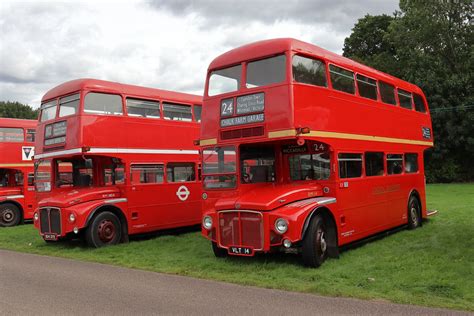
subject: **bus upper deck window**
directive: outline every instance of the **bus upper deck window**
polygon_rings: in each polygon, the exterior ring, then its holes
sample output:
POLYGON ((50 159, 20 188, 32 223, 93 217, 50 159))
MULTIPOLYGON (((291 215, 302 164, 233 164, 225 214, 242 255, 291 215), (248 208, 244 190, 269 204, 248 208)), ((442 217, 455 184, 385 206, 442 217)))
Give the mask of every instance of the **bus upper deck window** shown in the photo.
POLYGON ((123 111, 122 106, 122 99, 120 95, 113 94, 97 93, 91 92, 86 95, 84 102, 84 112, 88 113, 99 114, 122 115, 123 111))
POLYGON ((412 96, 410 92, 400 89, 398 89, 398 95, 401 108, 402 107, 408 109, 412 109, 412 96))
POLYGON ((212 96, 229 92, 237 91, 239 88, 241 80, 242 66, 240 65, 235 66, 219 70, 213 71, 210 76, 209 81, 208 95, 212 96))
POLYGON ((127 98, 126 101, 127 112, 129 116, 145 117, 152 118, 160 118, 160 105, 159 101, 144 100, 132 98, 127 98))
POLYGON ((263 86, 275 83, 279 83, 284 81, 286 77, 286 55, 279 55, 274 57, 258 60, 259 61, 249 62, 247 66, 246 87, 249 88, 263 86))
POLYGON ((394 86, 384 82, 380 81, 379 86, 381 97, 382 102, 393 105, 396 105, 395 93, 395 89, 394 86))
POLYGON ((356 77, 357 79, 357 84, 360 97, 361 96, 365 98, 374 99, 372 100, 377 100, 377 87, 376 80, 367 77, 359 74, 358 73, 356 77))
POLYGON ((352 94, 355 94, 354 77, 353 72, 333 65, 329 65, 330 72, 331 82, 333 89, 341 91, 352 94))
POLYGON ((293 56, 292 65, 293 77, 294 81, 313 85, 327 87, 327 83, 325 63, 322 61, 315 59, 297 55, 293 56))
POLYGON ((422 113, 426 113, 426 109, 425 104, 423 99, 420 95, 416 94, 413 94, 414 98, 415 110, 422 113))

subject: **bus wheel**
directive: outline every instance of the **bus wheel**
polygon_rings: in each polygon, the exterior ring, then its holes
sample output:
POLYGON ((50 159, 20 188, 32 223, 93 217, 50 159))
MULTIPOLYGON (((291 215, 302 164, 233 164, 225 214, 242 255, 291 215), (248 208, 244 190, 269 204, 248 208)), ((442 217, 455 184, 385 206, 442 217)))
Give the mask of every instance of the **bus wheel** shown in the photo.
POLYGON ((411 196, 409 200, 408 207, 408 229, 414 229, 420 226, 421 221, 419 201, 418 200, 415 196, 411 196))
POLYGON ((8 227, 15 226, 19 224, 21 220, 21 213, 18 207, 15 205, 11 203, 6 203, 1 205, 0 206, 0 227, 8 227))
POLYGON ((328 253, 328 236, 325 224, 323 218, 318 213, 311 221, 306 234, 303 240, 302 247, 302 255, 304 264, 310 267, 318 267, 324 262, 327 257, 328 253))
POLYGON ((89 246, 98 248, 103 246, 114 245, 120 242, 122 233, 122 229, 120 221, 116 215, 108 211, 97 214, 87 228, 85 234, 86 241, 89 246))
POLYGON ((218 247, 216 242, 212 242, 212 249, 214 253, 215 257, 222 258, 227 257, 228 255, 228 253, 226 249, 218 247))

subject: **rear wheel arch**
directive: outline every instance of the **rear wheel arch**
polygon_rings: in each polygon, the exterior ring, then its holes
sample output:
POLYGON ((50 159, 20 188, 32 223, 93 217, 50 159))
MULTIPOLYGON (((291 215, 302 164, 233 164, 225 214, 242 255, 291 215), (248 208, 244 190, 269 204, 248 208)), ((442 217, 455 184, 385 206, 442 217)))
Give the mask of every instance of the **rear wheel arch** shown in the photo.
POLYGON ((94 218, 95 217, 99 214, 103 212, 110 212, 117 216, 120 221, 122 229, 122 235, 121 242, 127 242, 129 241, 128 232, 128 223, 126 217, 123 212, 120 208, 114 205, 108 204, 104 204, 106 205, 101 205, 95 208, 89 215, 86 221, 86 223, 84 227, 88 227, 91 223, 94 218))
POLYGON ((303 240, 308 230, 309 225, 314 217, 319 214, 323 218, 324 224, 328 230, 328 253, 329 257, 335 258, 339 258, 338 241, 338 232, 336 222, 333 214, 330 209, 324 206, 320 206, 312 210, 305 220, 302 231, 301 236, 301 240, 303 240))

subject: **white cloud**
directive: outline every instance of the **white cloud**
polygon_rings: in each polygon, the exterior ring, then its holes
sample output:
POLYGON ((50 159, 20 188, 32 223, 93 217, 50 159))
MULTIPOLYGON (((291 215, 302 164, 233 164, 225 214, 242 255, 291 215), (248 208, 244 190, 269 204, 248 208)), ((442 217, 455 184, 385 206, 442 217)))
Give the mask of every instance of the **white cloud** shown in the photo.
MULTIPOLYGON (((35 106, 39 105, 42 95, 48 90, 65 81, 87 77, 165 89, 201 94, 208 65, 212 59, 230 49, 254 41, 278 37, 292 37, 313 43, 341 54, 343 42, 356 20, 368 12, 375 14, 384 12, 389 14, 396 9, 396 0, 377 2, 373 0, 364 0, 365 5, 372 5, 372 9, 363 7, 364 3, 356 8, 341 1, 315 3, 310 1, 275 2, 275 15, 270 14, 273 7, 264 1, 257 1, 254 15, 251 9, 231 1, 191 1, 168 2, 122 1, 4 1, 0 5, 0 100, 17 101, 35 106), (312 14, 307 8, 325 8, 312 14), (260 16, 257 10, 269 10, 260 16)), ((243 1, 250 7, 252 2, 243 1)))

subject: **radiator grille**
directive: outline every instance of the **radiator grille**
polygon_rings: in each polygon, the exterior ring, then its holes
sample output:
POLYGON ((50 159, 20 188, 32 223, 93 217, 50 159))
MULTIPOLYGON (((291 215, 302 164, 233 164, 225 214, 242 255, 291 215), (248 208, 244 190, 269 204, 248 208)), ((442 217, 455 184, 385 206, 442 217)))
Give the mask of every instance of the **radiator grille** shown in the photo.
POLYGON ((221 139, 224 140, 240 138, 254 137, 259 136, 263 136, 264 134, 264 128, 261 126, 257 126, 259 127, 255 127, 247 128, 230 130, 222 131, 221 134, 221 139))
POLYGON ((40 209, 40 225, 41 233, 52 233, 60 235, 61 233, 61 219, 60 210, 57 208, 44 208, 40 209))
POLYGON ((225 211, 219 213, 219 244, 224 247, 234 246, 251 247, 257 250, 263 250, 263 221, 261 213, 256 212, 238 211, 225 211))

